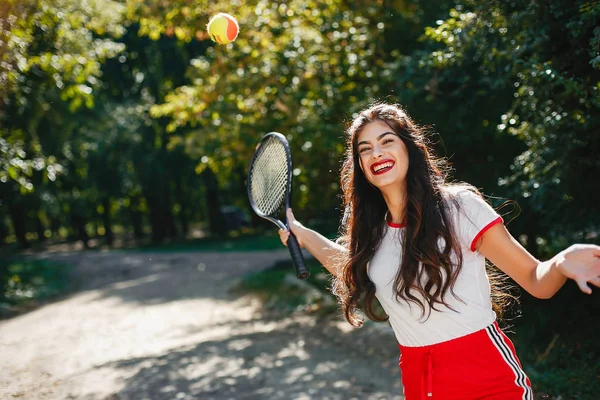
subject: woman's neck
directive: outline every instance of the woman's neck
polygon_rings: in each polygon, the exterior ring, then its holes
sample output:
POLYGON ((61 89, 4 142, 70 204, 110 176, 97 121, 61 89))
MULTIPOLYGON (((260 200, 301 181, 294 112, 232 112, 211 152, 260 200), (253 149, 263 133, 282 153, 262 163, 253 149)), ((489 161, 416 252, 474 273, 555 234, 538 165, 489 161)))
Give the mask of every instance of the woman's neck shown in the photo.
POLYGON ((387 206, 389 213, 388 222, 400 224, 406 222, 406 190, 399 191, 395 189, 391 194, 390 191, 385 192, 381 191, 387 206))

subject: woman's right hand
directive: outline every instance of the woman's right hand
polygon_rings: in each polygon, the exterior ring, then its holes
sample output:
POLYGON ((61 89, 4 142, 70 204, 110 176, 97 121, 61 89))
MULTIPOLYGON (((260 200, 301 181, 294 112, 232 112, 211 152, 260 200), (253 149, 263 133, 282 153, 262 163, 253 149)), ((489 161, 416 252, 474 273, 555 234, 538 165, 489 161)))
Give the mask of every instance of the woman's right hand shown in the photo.
MULTIPOLYGON (((296 237, 301 248, 303 248, 302 236, 302 232, 305 228, 301 223, 296 220, 291 209, 292 208, 288 208, 286 213, 289 227, 292 232, 296 237)), ((290 234, 289 230, 285 229, 281 229, 278 231, 280 239, 284 246, 287 246, 287 242, 290 234)))

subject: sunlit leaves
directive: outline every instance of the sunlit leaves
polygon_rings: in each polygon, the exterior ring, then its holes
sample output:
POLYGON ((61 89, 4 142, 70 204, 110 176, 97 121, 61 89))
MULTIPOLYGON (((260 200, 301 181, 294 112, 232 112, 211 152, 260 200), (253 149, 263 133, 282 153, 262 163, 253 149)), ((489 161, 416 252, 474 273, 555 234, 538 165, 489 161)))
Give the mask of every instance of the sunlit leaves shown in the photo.
POLYGON ((34 171, 46 171, 45 175, 49 181, 55 181, 57 175, 63 171, 63 166, 57 163, 55 157, 47 157, 33 156, 25 151, 23 147, 23 143, 19 141, 13 141, 12 143, 5 139, 0 137, 0 184, 5 184, 10 180, 18 182, 23 193, 33 191, 34 187, 29 178, 34 171))
MULTIPOLYGON (((393 78, 385 70, 387 55, 382 55, 383 41, 376 39, 381 33, 381 8, 370 6, 358 10, 341 1, 315 2, 294 1, 283 3, 261 0, 230 7, 223 2, 215 2, 201 14, 186 9, 186 2, 171 2, 167 12, 165 2, 133 3, 153 21, 143 21, 140 33, 153 37, 152 30, 168 35, 174 24, 191 32, 209 19, 211 11, 226 9, 240 20, 240 34, 235 42, 226 46, 214 45, 203 55, 192 60, 188 74, 192 84, 177 88, 166 96, 163 103, 152 107, 151 114, 154 118, 169 117, 168 132, 188 132, 188 148, 193 154, 208 155, 220 177, 226 176, 235 168, 244 167, 258 139, 266 132, 276 130, 287 135, 300 161, 312 164, 311 172, 324 167, 315 165, 309 157, 325 160, 327 170, 337 171, 344 127, 341 118, 349 112, 348 103, 357 107, 380 96, 379 89, 393 78), (187 12, 197 16, 193 21, 182 17, 187 12), (310 157, 303 154, 308 152, 307 142, 313 144, 310 157), (151 14, 162 9, 162 14, 151 14), (165 26, 156 29, 156 23, 165 26)), ((329 187, 334 175, 310 173, 298 176, 299 185, 322 180, 321 186, 329 187)), ((298 194, 300 203, 308 201, 306 195, 298 194)))
POLYGON ((588 183, 600 174, 600 162, 596 154, 600 145, 600 137, 595 131, 600 121, 598 58, 600 42, 600 30, 597 25, 600 12, 597 2, 579 1, 572 4, 556 1, 542 3, 532 2, 484 2, 471 0, 451 11, 447 19, 426 30, 424 40, 432 46, 432 50, 421 57, 419 65, 427 75, 435 73, 437 77, 429 92, 433 94, 438 87, 452 87, 456 82, 465 81, 478 85, 480 93, 488 96, 490 103, 498 91, 512 91, 512 104, 501 113, 497 121, 498 131, 519 137, 527 149, 515 159, 511 169, 512 174, 499 179, 500 185, 512 185, 516 197, 530 200, 530 206, 551 216, 553 222, 562 221, 563 233, 570 229, 597 229, 598 220, 590 219, 586 215, 597 214, 598 208, 585 189, 588 183), (464 77, 467 68, 478 72, 464 77))
POLYGON ((427 27, 425 30, 424 38, 444 45, 443 49, 434 51, 426 58, 422 60, 422 63, 428 64, 434 67, 443 67, 448 64, 460 63, 465 42, 476 40, 473 35, 469 35, 469 29, 477 23, 476 14, 472 12, 461 12, 455 9, 449 11, 450 18, 444 21, 440 20, 437 21, 437 27, 427 27))
POLYGON ((48 74, 60 88, 66 80, 81 84, 90 76, 98 76, 100 63, 108 57, 112 57, 124 48, 108 39, 97 39, 94 34, 106 33, 118 36, 124 32, 120 23, 123 6, 113 0, 90 0, 83 2, 73 0, 47 1, 22 0, 14 3, 3 27, 2 36, 6 38, 7 51, 3 54, 3 67, 0 71, 0 81, 8 85, 14 85, 23 80, 20 74, 28 72, 34 66, 48 74))
POLYGON ((140 27, 139 33, 156 40, 162 35, 177 37, 180 40, 188 42, 193 39, 200 40, 208 38, 205 28, 210 16, 224 10, 230 10, 240 5, 235 2, 229 2, 225 5, 214 2, 203 0, 191 2, 185 1, 141 0, 127 0, 127 20, 138 22, 140 27))
POLYGON ((94 88, 98 86, 101 76, 101 65, 107 59, 115 56, 125 48, 109 38, 123 34, 122 18, 125 8, 120 2, 109 0, 19 0, 10 0, 2 6, 3 18, 0 27, 0 37, 6 45, 0 53, 0 131, 6 139, 5 148, 20 149, 20 151, 3 151, 0 161, 5 165, 13 165, 19 173, 8 173, 2 178, 15 180, 28 191, 34 189, 26 178, 38 166, 42 165, 48 179, 53 180, 56 174, 51 153, 43 149, 32 151, 30 143, 38 143, 38 122, 50 113, 55 119, 61 119, 61 113, 69 114, 83 107, 93 108, 94 88), (67 103, 68 107, 57 106, 56 101, 67 103))

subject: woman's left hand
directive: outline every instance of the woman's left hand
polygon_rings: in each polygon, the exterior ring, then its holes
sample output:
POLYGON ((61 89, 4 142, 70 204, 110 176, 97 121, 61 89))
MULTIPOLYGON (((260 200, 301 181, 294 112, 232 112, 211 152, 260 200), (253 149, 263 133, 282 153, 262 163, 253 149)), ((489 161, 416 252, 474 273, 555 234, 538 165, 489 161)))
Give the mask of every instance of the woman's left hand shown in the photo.
POLYGON ((600 287, 600 246, 588 244, 575 244, 556 255, 557 269, 568 278, 573 279, 584 293, 591 294, 593 290, 587 285, 590 284, 600 287))

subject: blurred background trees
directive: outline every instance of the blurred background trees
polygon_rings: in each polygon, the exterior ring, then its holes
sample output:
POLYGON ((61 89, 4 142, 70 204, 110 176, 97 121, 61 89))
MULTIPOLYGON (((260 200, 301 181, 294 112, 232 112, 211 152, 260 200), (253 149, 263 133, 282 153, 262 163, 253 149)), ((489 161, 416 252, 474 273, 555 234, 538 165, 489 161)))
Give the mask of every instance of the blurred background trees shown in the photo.
MULTIPOLYGON (((115 238, 159 243, 196 234, 226 235, 227 212, 250 215, 245 194, 246 165, 256 142, 266 132, 274 130, 287 134, 293 148, 295 171, 294 207, 306 223, 334 234, 340 213, 338 177, 345 125, 356 111, 375 100, 399 101, 419 123, 431 126, 439 153, 449 158, 455 170, 454 178, 475 184, 488 194, 515 200, 523 210, 510 229, 539 256, 571 241, 595 239, 599 224, 596 178, 600 173, 598 118, 600 78, 600 7, 597 2, 405 1, 257 1, 241 2, 109 0, 88 1, 9 0, 0 5, 0 133, 0 236, 4 245, 78 239, 84 243, 114 244, 115 238), (224 46, 212 44, 204 30, 209 17, 220 10, 236 15, 242 28, 236 43, 224 46)), ((254 218, 245 233, 264 226, 254 218)))
MULTIPOLYGON (((290 139, 294 160, 294 207, 298 219, 328 235, 335 235, 340 218, 339 173, 346 125, 358 110, 376 100, 400 102, 420 124, 429 126, 439 154, 451 160, 454 179, 468 181, 484 191, 496 207, 510 198, 518 205, 505 218, 512 233, 540 259, 574 242, 597 242, 600 223, 598 179, 600 175, 600 1, 402 0, 215 1, 201 0, 3 0, 0 5, 0 252, 9 252, 34 246, 74 241, 86 248, 155 245, 205 237, 223 238, 239 235, 277 235, 272 226, 251 214, 245 192, 246 167, 255 145, 265 132, 280 131, 290 139), (226 46, 213 44, 204 30, 209 17, 222 10, 237 16, 241 29, 238 40, 226 46)), ((597 316, 600 310, 597 293, 585 298, 571 284, 551 301, 540 302, 525 295, 516 340, 528 373, 537 387, 555 393, 570 393, 576 398, 596 398, 598 385, 597 316)), ((0 264, 0 286, 5 287, 11 274, 0 264)))

